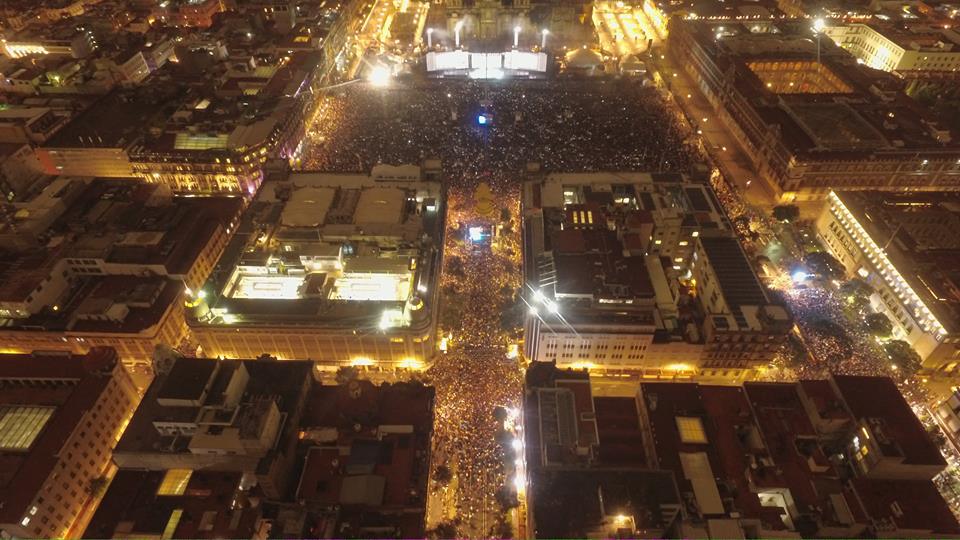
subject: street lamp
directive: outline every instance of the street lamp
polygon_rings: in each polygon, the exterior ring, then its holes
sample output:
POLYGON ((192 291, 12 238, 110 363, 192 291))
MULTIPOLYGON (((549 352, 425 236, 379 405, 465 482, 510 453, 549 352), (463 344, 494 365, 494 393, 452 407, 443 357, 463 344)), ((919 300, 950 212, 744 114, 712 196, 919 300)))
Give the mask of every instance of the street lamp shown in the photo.
POLYGON ((457 22, 454 29, 455 31, 455 47, 458 48, 460 47, 460 32, 464 24, 462 20, 457 22))
POLYGON ((518 41, 521 28, 519 25, 514 27, 514 40, 513 47, 516 49, 518 46, 518 41))
POLYGON ((541 50, 545 49, 546 41, 548 33, 549 35, 549 30, 545 28, 545 29, 542 30, 541 35, 542 33, 541 44, 541 50))
POLYGON ((391 77, 391 72, 386 66, 374 66, 368 76, 368 81, 373 85, 379 87, 383 87, 388 85, 391 77))
POLYGON ((434 30, 433 28, 427 28, 426 32, 427 34, 428 48, 432 48, 432 34, 434 30))
POLYGON ((817 37, 817 55, 818 71, 821 58, 821 52, 820 35, 822 31, 825 27, 825 21, 821 18, 816 18, 813 23, 813 29, 817 37))

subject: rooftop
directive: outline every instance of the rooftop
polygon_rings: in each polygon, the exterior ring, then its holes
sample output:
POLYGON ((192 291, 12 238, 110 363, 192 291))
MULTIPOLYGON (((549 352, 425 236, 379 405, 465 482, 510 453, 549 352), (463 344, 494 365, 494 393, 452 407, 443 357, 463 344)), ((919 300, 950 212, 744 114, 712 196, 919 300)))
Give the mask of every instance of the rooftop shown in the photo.
POLYGON ((937 446, 932 440, 893 381, 885 377, 849 376, 834 375, 833 380, 839 394, 856 420, 869 422, 872 418, 883 420, 883 432, 886 439, 897 445, 905 464, 946 466, 946 463, 937 446))
POLYGON ((85 538, 125 538, 131 535, 161 537, 175 539, 220 538, 251 538, 262 509, 254 506, 239 488, 242 474, 238 472, 206 471, 194 471, 179 495, 166 495, 159 493, 166 471, 150 471, 123 469, 117 473, 83 534, 85 538))
POLYGON ((885 246, 885 255, 935 318, 950 333, 960 332, 960 281, 960 241, 955 233, 960 224, 960 196, 944 193, 933 194, 877 192, 864 191, 860 192, 836 192, 837 197, 876 244, 885 246))
POLYGON ((437 270, 436 249, 442 234, 442 214, 431 201, 440 199, 440 185, 436 182, 420 180, 418 168, 415 175, 383 175, 296 173, 284 179, 266 182, 243 216, 236 233, 205 288, 208 311, 196 320, 197 324, 256 324, 283 318, 291 322, 339 326, 408 326, 410 317, 403 314, 406 304, 430 300, 421 292, 433 290, 437 270))
POLYGON ((85 355, 55 354, 0 354, 0 522, 19 522, 29 504, 58 463, 60 451, 86 414, 95 404, 107 387, 119 360, 115 351, 108 348, 95 348, 85 355), (50 384, 43 384, 43 379, 50 379, 50 384), (26 385, 26 380, 37 381, 26 385))

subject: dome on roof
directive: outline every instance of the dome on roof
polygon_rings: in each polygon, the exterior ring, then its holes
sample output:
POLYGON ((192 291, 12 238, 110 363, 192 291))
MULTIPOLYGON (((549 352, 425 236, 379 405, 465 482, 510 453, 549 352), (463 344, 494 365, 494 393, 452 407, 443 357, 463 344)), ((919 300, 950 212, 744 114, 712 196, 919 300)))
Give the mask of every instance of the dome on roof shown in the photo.
POLYGON ((565 58, 566 64, 568 68, 594 68, 602 65, 603 61, 602 56, 596 51, 583 48, 579 48, 568 53, 565 58))

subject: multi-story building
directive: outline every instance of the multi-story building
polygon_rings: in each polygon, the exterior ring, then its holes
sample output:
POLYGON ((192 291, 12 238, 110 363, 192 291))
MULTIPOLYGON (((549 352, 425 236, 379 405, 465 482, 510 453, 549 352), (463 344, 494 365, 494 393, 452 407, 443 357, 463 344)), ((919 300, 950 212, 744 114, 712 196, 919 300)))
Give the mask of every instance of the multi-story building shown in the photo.
POLYGON ((229 537, 423 537, 430 464, 434 390, 416 382, 378 386, 361 379, 339 386, 320 385, 313 376, 314 364, 309 361, 278 361, 264 356, 256 360, 219 360, 169 357, 157 360, 157 376, 117 446, 114 458, 120 470, 83 536, 102 538, 121 538, 133 535, 172 538, 229 537))
POLYGON ((524 418, 526 478, 531 526, 535 537, 651 536, 685 538, 951 538, 960 533, 960 525, 931 478, 947 466, 937 447, 890 378, 835 376, 828 380, 806 380, 795 383, 745 383, 741 386, 719 386, 679 382, 643 382, 634 397, 593 396, 587 371, 562 370, 550 363, 535 363, 527 370, 524 418))
POLYGON ((0 112, 0 143, 41 143, 51 137, 55 131, 64 125, 64 119, 55 114, 52 109, 44 107, 25 107, 21 108, 10 108, 0 112))
POLYGON ((955 388, 949 397, 941 403, 935 410, 935 417, 944 433, 956 448, 960 448, 960 389, 955 388))
POLYGON ((279 498, 296 484, 292 476, 299 421, 312 384, 312 364, 308 362, 236 361, 167 357, 159 359, 155 367, 156 377, 146 392, 140 406, 116 447, 114 461, 120 468, 159 471, 179 471, 188 477, 191 471, 206 470, 245 472, 255 477, 260 488, 268 497, 279 498))
POLYGON ((312 359, 329 371, 348 364, 373 368, 421 368, 435 352, 436 287, 443 222, 441 186, 438 181, 422 180, 419 166, 376 166, 370 175, 352 174, 295 173, 284 179, 267 182, 249 207, 234 238, 196 302, 189 326, 206 355, 234 358, 268 354, 283 359, 312 359))
POLYGON ((0 226, 5 258, 0 268, 0 314, 6 322, 0 330, 0 340, 6 348, 23 351, 40 349, 84 352, 97 345, 115 346, 124 362, 136 373, 136 382, 143 387, 149 380, 152 354, 157 345, 179 346, 188 332, 184 318, 183 291, 199 289, 213 269, 239 219, 242 202, 239 198, 194 198, 172 201, 167 191, 159 186, 120 180, 86 180, 62 178, 53 181, 30 202, 14 203, 0 226))
POLYGON ((588 367, 597 373, 641 372, 644 376, 670 378, 697 376, 742 379, 751 376, 755 367, 767 365, 784 340, 792 322, 785 308, 771 301, 754 273, 709 185, 672 174, 621 173, 553 174, 527 184, 524 196, 524 264, 527 287, 523 296, 530 307, 525 326, 525 356, 535 361, 554 361, 562 367, 588 367))
POLYGON ((523 499, 526 515, 520 518, 531 538, 581 538, 676 537, 683 517, 683 504, 674 476, 670 471, 647 467, 643 444, 644 440, 635 399, 631 397, 601 397, 593 395, 589 373, 584 370, 560 370, 552 363, 536 362, 526 371, 526 387, 523 409, 523 444, 517 446, 517 464, 509 471, 516 475, 517 495, 523 499))
POLYGON ((782 200, 820 200, 832 189, 935 190, 960 190, 960 140, 931 113, 903 93, 904 81, 884 72, 867 69, 828 39, 812 34, 809 24, 786 20, 705 22, 671 18, 668 50, 704 93, 722 122, 742 147, 759 174, 782 200))
MULTIPOLYGON (((148 182, 165 184, 177 192, 197 194, 223 194, 253 196, 262 181, 264 165, 270 157, 291 158, 304 136, 305 113, 314 101, 309 90, 314 80, 321 56, 315 52, 300 52, 252 68, 244 63, 242 69, 227 68, 225 61, 216 65, 225 72, 220 86, 183 92, 179 81, 161 74, 153 77, 154 84, 129 90, 115 90, 88 108, 37 150, 38 158, 48 174, 115 177, 139 177, 148 182)), ((155 55, 151 49, 133 54, 129 77, 134 81, 146 76, 155 55)), ((126 74, 126 61, 119 68, 126 74)))
POLYGON ((60 538, 80 534, 72 528, 78 517, 97 493, 96 486, 104 481, 111 459, 111 453, 134 409, 139 398, 136 389, 113 349, 96 347, 83 356, 40 351, 32 354, 0 354, 0 502, 0 536, 7 538, 60 538))
POLYGON ((948 537, 957 533, 958 523, 930 478, 945 468, 945 461, 893 381, 882 377, 836 376, 828 380, 808 380, 797 383, 745 383, 742 388, 684 384, 642 383, 637 398, 650 464, 675 471, 683 499, 689 500, 683 537, 707 533, 716 538, 715 520, 726 520, 729 527, 762 537, 854 537, 862 534, 871 537, 948 537))
POLYGON ((884 71, 914 71, 953 72, 960 68, 960 35, 951 29, 940 26, 934 27, 927 24, 907 26, 905 30, 899 29, 892 25, 882 25, 872 22, 867 23, 831 24, 824 27, 824 34, 867 66, 884 71))
POLYGON ((960 250, 956 232, 960 229, 960 195, 944 193, 923 193, 847 192, 831 192, 817 223, 818 236, 849 273, 864 278, 874 289, 870 304, 877 310, 886 314, 893 323, 895 337, 907 341, 920 354, 925 368, 942 375, 955 376, 960 374, 960 278, 957 272, 960 250))

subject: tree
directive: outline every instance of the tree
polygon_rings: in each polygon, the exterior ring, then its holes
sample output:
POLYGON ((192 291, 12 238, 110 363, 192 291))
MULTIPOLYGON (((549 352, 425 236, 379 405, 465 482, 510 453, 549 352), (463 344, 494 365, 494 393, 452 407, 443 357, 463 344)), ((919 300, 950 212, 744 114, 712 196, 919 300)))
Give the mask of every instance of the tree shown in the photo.
POLYGON ((919 355, 907 342, 900 340, 892 340, 884 345, 884 350, 892 362, 905 377, 912 377, 922 366, 921 359, 919 355))
POLYGON ((865 317, 864 323, 867 330, 876 337, 887 337, 891 335, 893 331, 893 326, 889 318, 884 313, 871 313, 865 317))
POLYGON ((773 217, 779 221, 786 222, 792 222, 799 218, 800 212, 798 207, 794 205, 778 205, 773 208, 773 217))
POLYGON ((451 521, 445 521, 440 523, 433 529, 427 532, 428 538, 435 539, 452 539, 460 537, 459 530, 459 520, 453 520, 451 521))
POLYGON ((335 380, 338 385, 344 386, 355 380, 359 377, 359 372, 357 368, 353 366, 342 366, 337 369, 335 376, 335 380))
POLYGON ((874 293, 874 289, 865 281, 857 277, 847 281, 841 285, 839 290, 840 294, 847 298, 849 303, 858 309, 865 308, 869 303, 870 296, 874 293))
POLYGON ((831 280, 844 278, 845 274, 845 269, 839 261, 827 252, 819 251, 807 255, 804 259, 804 263, 810 272, 823 278, 831 280))
POLYGON ((442 485, 447 485, 452 480, 453 476, 451 469, 445 465, 439 465, 434 472, 434 480, 442 485))
POLYGON ((800 339, 792 333, 789 333, 779 352, 779 357, 782 358, 787 367, 794 368, 799 368, 804 366, 808 358, 806 348, 800 339))

